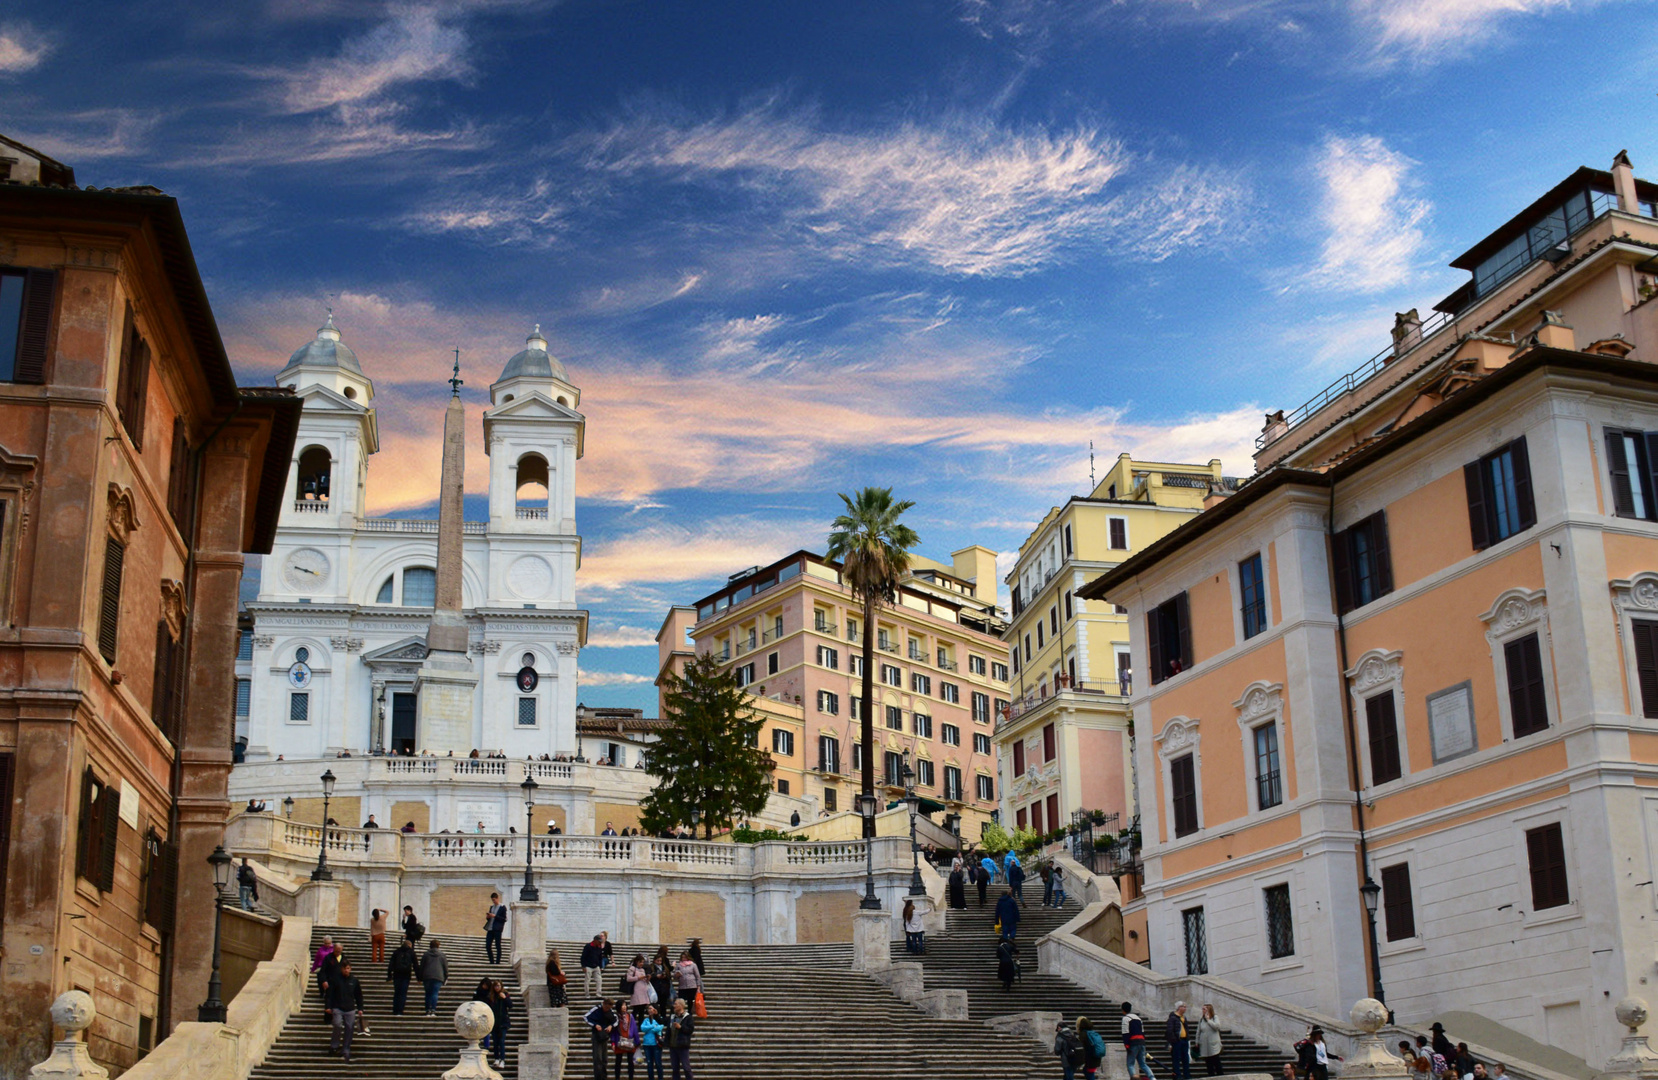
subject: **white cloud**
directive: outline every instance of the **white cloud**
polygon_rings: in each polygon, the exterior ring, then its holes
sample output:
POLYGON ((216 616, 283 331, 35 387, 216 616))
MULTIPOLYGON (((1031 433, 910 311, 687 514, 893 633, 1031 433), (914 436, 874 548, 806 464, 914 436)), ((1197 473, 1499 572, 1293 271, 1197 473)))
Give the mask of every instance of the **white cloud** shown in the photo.
POLYGON ((622 624, 612 627, 590 630, 587 641, 587 648, 597 648, 656 646, 655 631, 642 627, 636 627, 622 624))
POLYGON ((417 7, 398 11, 391 19, 344 43, 338 55, 314 61, 287 74, 283 81, 282 103, 291 113, 302 114, 364 103, 379 98, 394 87, 416 81, 464 79, 471 71, 465 55, 468 43, 465 33, 456 26, 445 23, 433 9, 417 7))
POLYGON ((1382 53, 1402 53, 1418 60, 1432 60, 1465 53, 1473 46, 1492 37, 1505 19, 1519 15, 1535 15, 1572 8, 1574 0, 1361 0, 1354 11, 1373 31, 1378 51, 1382 53))
POLYGON ((585 688, 630 685, 649 685, 655 681, 652 677, 640 674, 609 671, 592 671, 578 668, 578 684, 585 688))
POLYGON ((1416 162, 1389 148, 1376 136, 1330 137, 1323 142, 1314 168, 1324 188, 1318 214, 1326 233, 1319 262, 1309 283, 1331 289, 1376 291, 1406 284, 1413 276, 1426 239, 1422 226, 1432 210, 1429 203, 1412 195, 1411 170, 1416 162))
POLYGON ((770 562, 796 549, 820 544, 828 531, 826 520, 777 521, 737 516, 701 520, 694 525, 657 524, 610 538, 590 540, 585 547, 579 582, 582 591, 623 592, 642 582, 677 583, 722 579, 741 569, 770 562))
POLYGON ((52 43, 27 23, 0 24, 0 78, 17 75, 33 70, 41 64, 53 50, 52 43))

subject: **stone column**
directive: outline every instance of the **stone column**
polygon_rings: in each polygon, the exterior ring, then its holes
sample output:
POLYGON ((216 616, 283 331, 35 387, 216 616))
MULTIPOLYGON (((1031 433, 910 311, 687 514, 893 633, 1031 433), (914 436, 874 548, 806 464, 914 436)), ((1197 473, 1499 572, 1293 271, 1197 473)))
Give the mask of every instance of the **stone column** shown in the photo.
POLYGON ((72 990, 61 994, 51 1006, 52 1021, 65 1030, 65 1037, 54 1044, 50 1057, 30 1070, 30 1080, 108 1080, 108 1071, 93 1060, 81 1033, 91 1025, 96 1015, 95 1005, 90 995, 78 990, 72 990))
POLYGON ((852 970, 873 975, 887 971, 891 966, 891 913, 884 910, 859 910, 854 913, 853 920, 854 949, 852 970))
POLYGON ((544 969, 547 957, 546 941, 547 937, 548 903, 541 901, 514 901, 509 904, 511 923, 512 946, 509 961, 519 976, 520 987, 544 980, 544 969), (530 966, 527 973, 519 966, 527 962, 530 966))
POLYGON ((479 677, 468 655, 469 631, 462 609, 463 523, 463 491, 465 412, 458 394, 458 367, 456 385, 445 416, 440 500, 435 607, 427 636, 428 656, 417 677, 418 745, 440 753, 452 750, 462 754, 473 748, 475 695, 479 677))

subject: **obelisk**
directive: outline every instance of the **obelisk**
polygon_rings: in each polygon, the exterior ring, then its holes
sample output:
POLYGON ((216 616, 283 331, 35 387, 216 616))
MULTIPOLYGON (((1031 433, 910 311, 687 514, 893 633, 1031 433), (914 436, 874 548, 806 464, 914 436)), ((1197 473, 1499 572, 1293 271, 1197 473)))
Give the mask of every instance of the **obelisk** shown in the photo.
POLYGON ((417 678, 417 748, 441 754, 448 751, 464 754, 475 748, 474 701, 478 677, 469 658, 469 631, 462 609, 463 521, 465 412, 459 393, 458 349, 444 424, 439 513, 435 606, 427 634, 428 654, 417 678))

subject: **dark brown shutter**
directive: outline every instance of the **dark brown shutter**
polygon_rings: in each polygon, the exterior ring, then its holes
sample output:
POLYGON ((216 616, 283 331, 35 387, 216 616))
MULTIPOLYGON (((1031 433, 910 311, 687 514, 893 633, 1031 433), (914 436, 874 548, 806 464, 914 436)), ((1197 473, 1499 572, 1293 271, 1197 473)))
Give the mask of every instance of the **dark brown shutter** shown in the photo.
POLYGON ((1630 468, 1624 443, 1622 431, 1607 429, 1605 433, 1606 448, 1612 482, 1614 513, 1619 516, 1634 516, 1633 498, 1630 477, 1630 468))
POLYGON ((112 537, 106 541, 98 638, 100 654, 111 665, 116 664, 120 613, 120 607, 125 545, 112 537))
POLYGON ((1529 456, 1525 436, 1520 436, 1509 445, 1516 498, 1517 531, 1528 529, 1536 524, 1536 516, 1532 481, 1529 465, 1529 456))
POLYGON ((118 365, 114 403, 123 426, 130 430, 131 421, 128 414, 131 400, 132 362, 132 354, 136 336, 132 306, 129 301, 125 307, 120 354, 118 365))
POLYGON ((1331 561, 1337 613, 1343 614, 1353 609, 1353 585, 1351 573, 1351 529, 1331 535, 1330 540, 1331 561))
POLYGON ((1562 827, 1556 823, 1526 831, 1526 835, 1534 911, 1566 905, 1570 902, 1563 845, 1562 827))
POLYGON ((1381 873, 1387 941, 1396 941, 1416 936, 1413 905, 1410 888, 1410 877, 1408 864, 1400 864, 1383 868, 1381 873))
POLYGON ((1518 738, 1546 730, 1548 721, 1539 637, 1535 633, 1505 644, 1504 651, 1514 736, 1518 738))
POLYGON ((53 304, 56 288, 56 273, 50 270, 32 269, 27 271, 22 302, 22 317, 19 335, 14 381, 19 383, 44 384, 49 344, 53 304))
POLYGON ((1647 496, 1645 509, 1647 518, 1651 520, 1658 520, 1658 505, 1654 502, 1653 493, 1658 490, 1654 485, 1658 483, 1658 432, 1645 432, 1637 441, 1642 447, 1644 460, 1641 464, 1641 476, 1647 496))
POLYGON ((191 488, 189 472, 189 449, 187 437, 187 425, 182 417, 176 417, 174 422, 169 471, 168 504, 169 513, 188 547, 192 539, 188 525, 191 488))
POLYGON ((152 906, 147 900, 147 921, 160 932, 168 935, 174 930, 175 924, 178 866, 178 851, 175 843, 170 840, 162 843, 156 868, 152 873, 154 884, 154 902, 152 906))
POLYGON ((1464 472, 1472 545, 1474 551, 1482 550, 1490 544, 1484 483, 1483 459, 1464 465, 1464 472))
POLYGON ((1153 608, 1146 614, 1148 651, 1148 659, 1150 671, 1150 683, 1155 684, 1163 681, 1167 673, 1163 658, 1163 653, 1160 632, 1160 608, 1153 608))
POLYGON ((1658 622, 1646 620, 1632 620, 1632 632, 1635 651, 1639 686, 1641 694, 1642 716, 1649 718, 1658 718, 1658 622))
POLYGON ((129 414, 126 420, 127 429, 135 448, 142 450, 147 409, 147 387, 151 361, 150 347, 139 335, 134 342, 131 355, 132 373, 131 377, 129 414))
POLYGON ((175 653, 178 649, 167 622, 161 619, 157 625, 151 700, 151 720, 176 745, 173 731, 173 680, 175 668, 175 653))
POLYGON ((1388 691, 1365 700, 1373 786, 1399 779, 1402 774, 1397 732, 1397 720, 1392 692, 1388 691))
MULTIPOLYGON (((8 753, 0 755, 0 896, 8 895, 6 891, 7 862, 10 844, 11 820, 14 790, 14 756, 8 753)), ((0 928, 4 925, 4 908, 0 905, 0 928)))
POLYGON ((1174 819, 1174 833, 1176 837, 1183 837, 1198 830, 1195 788, 1195 768, 1193 756, 1187 753, 1171 762, 1171 788, 1174 819))
POLYGON ((94 868, 97 860, 96 841, 100 834, 95 816, 99 809, 94 799, 102 787, 92 769, 88 767, 83 773, 80 812, 77 819, 76 852, 76 872, 78 876, 90 879, 94 876, 94 868))
POLYGON ((1179 654, 1182 670, 1189 670, 1194 663, 1191 620, 1189 610, 1189 600, 1186 592, 1182 592, 1174 598, 1174 611, 1178 626, 1179 654))
POLYGON ((1374 595, 1378 598, 1392 592, 1394 587, 1387 522, 1384 511, 1379 511, 1370 518, 1372 547, 1374 563, 1373 572, 1374 595))
POLYGON ((105 784, 100 800, 100 836, 95 882, 99 891, 108 892, 113 890, 120 820, 119 793, 112 784, 105 784))

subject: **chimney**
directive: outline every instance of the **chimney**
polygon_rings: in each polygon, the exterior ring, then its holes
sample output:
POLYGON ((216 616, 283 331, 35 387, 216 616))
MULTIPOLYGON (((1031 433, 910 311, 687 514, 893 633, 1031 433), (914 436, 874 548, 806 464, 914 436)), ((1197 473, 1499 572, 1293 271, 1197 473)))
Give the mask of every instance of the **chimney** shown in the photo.
POLYGON ((1542 320, 1532 336, 1533 340, 1540 346, 1565 350, 1576 350, 1575 335, 1572 328, 1564 324, 1561 315, 1558 311, 1544 311, 1542 320))
POLYGON ((1416 308, 1403 313, 1396 313, 1395 324, 1392 331, 1393 347, 1393 358, 1397 359, 1407 353, 1422 341, 1422 321, 1416 308))
POLYGON ((1611 172, 1620 210, 1632 214, 1639 214, 1639 202, 1636 189, 1634 171, 1626 150, 1620 150, 1614 159, 1611 172))

